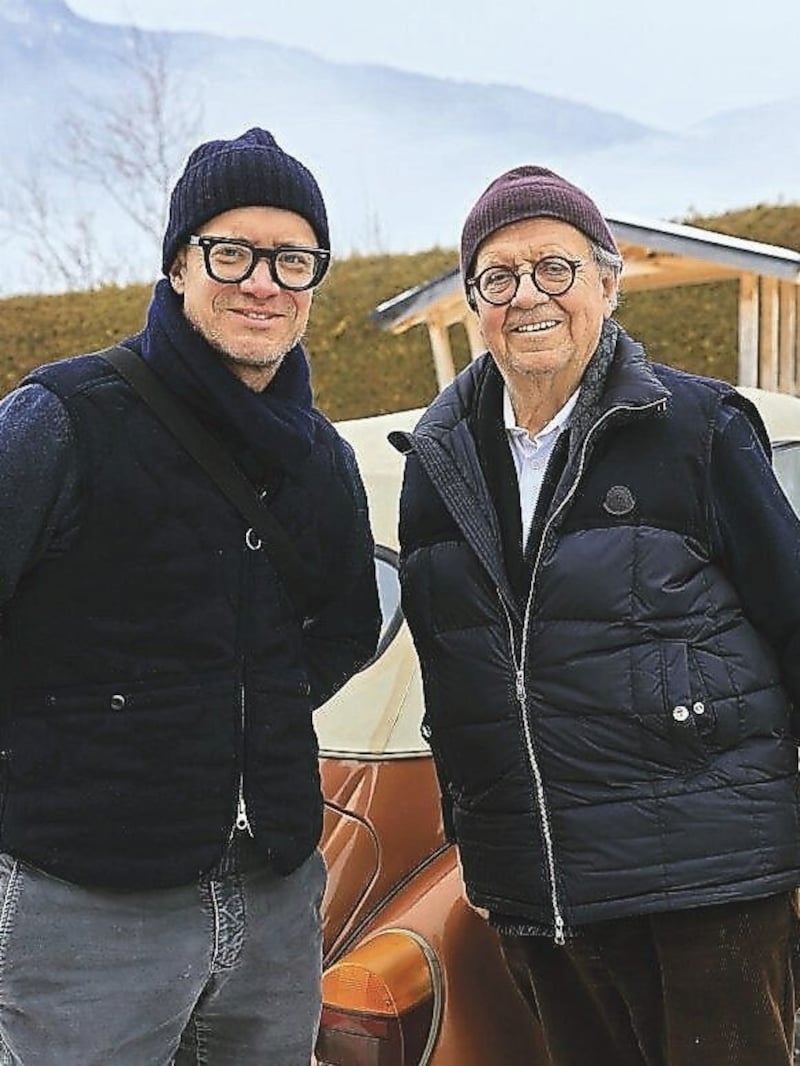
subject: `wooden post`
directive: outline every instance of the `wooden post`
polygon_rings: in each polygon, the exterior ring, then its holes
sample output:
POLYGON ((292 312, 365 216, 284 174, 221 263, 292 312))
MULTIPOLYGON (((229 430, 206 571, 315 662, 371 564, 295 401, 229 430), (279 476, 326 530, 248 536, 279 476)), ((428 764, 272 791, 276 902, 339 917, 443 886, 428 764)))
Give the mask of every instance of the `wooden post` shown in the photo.
POLYGON ((436 378, 438 387, 440 391, 455 378, 455 367, 450 342, 448 329, 439 322, 428 321, 427 323, 434 364, 436 378))
POLYGON ((760 387, 774 391, 778 391, 779 349, 779 281, 775 278, 762 275, 760 283, 760 299, 761 305, 759 339, 759 362, 758 383, 760 387))
POLYGON ((758 378, 759 360, 758 354, 759 334, 759 302, 758 279, 756 275, 747 273, 740 276, 739 297, 739 341, 738 364, 738 384, 746 386, 755 386, 759 384, 758 378))
POLYGON ((468 311, 466 317, 463 321, 465 330, 468 338, 470 348, 471 356, 474 359, 485 351, 486 347, 481 334, 477 318, 473 313, 468 311))
POLYGON ((798 389, 796 353, 797 353, 797 300, 798 286, 790 282, 781 282, 779 290, 780 306, 779 391, 796 394, 798 389))

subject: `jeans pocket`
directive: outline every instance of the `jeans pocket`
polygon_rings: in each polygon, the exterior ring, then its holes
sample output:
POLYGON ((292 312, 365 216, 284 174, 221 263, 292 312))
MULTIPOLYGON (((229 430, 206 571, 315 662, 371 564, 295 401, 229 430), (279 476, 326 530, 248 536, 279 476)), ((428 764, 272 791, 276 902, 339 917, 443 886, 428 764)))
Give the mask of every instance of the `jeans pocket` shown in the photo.
POLYGON ((21 879, 19 862, 7 853, 0 853, 0 987, 1 989, 8 940, 16 912, 21 886, 21 879))
POLYGON ((316 848, 307 861, 310 870, 312 881, 312 885, 317 887, 312 888, 314 905, 317 914, 321 919, 321 912, 323 899, 327 884, 328 873, 324 858, 319 848, 316 848))

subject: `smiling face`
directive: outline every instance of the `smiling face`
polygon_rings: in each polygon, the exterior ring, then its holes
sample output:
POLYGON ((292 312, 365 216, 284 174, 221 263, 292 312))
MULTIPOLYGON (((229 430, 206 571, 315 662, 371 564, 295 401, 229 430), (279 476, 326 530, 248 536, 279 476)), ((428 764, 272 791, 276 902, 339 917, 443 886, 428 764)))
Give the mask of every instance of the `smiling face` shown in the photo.
POLYGON ((522 277, 515 298, 506 306, 492 306, 476 294, 477 313, 484 342, 491 353, 512 396, 533 391, 553 394, 563 404, 575 390, 598 343, 604 319, 611 315, 616 299, 617 279, 601 271, 592 256, 589 240, 581 231, 562 221, 548 218, 532 218, 506 225, 489 236, 480 246, 474 264, 474 276, 491 266, 506 266, 527 272, 546 255, 581 261, 572 286, 564 295, 553 297, 538 291, 527 273, 522 277))
MULTIPOLYGON (((250 388, 260 392, 272 380, 283 359, 305 332, 312 300, 312 291, 291 292, 280 288, 272 278, 268 262, 262 258, 249 278, 235 284, 216 282, 206 273, 202 248, 184 246, 178 254, 169 275, 171 286, 183 299, 184 314, 197 331, 218 351, 231 371, 250 388)), ((260 248, 272 248, 282 245, 316 248, 317 240, 310 224, 300 215, 278 208, 257 206, 233 209, 215 217, 198 230, 198 234, 244 240, 260 248)))

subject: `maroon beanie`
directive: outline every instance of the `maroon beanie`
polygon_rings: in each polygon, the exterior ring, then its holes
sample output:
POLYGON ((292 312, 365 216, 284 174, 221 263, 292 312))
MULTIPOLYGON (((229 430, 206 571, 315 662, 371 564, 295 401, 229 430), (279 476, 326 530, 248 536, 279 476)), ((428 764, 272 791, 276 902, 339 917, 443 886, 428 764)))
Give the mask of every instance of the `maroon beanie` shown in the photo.
POLYGON ((315 178, 303 164, 282 150, 268 131, 255 126, 233 140, 215 140, 200 145, 190 154, 185 167, 172 192, 168 223, 163 242, 162 266, 164 274, 168 274, 179 248, 196 229, 214 217, 234 208, 253 206, 270 206, 291 211, 304 217, 310 223, 320 248, 330 250, 327 215, 322 195, 315 178))
POLYGON ((563 221, 579 229, 590 239, 611 253, 620 254, 606 222, 595 204, 585 192, 550 170, 536 166, 521 166, 504 173, 489 185, 472 208, 463 227, 461 241, 461 270, 464 283, 471 274, 478 249, 483 240, 502 227, 524 219, 540 217, 549 217, 563 221))

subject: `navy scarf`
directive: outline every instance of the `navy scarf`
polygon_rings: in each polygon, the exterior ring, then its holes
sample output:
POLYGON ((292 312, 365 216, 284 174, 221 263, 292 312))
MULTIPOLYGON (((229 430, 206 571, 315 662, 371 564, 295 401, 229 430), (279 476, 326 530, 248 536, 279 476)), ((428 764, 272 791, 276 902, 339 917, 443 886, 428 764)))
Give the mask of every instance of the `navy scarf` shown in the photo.
POLYGON ((172 390, 233 453, 251 477, 260 477, 266 469, 290 471, 304 461, 311 451, 314 426, 309 364, 302 344, 296 344, 286 356, 268 387, 263 392, 255 392, 242 383, 224 363, 222 357, 195 329, 184 315, 182 302, 165 277, 156 284, 143 332, 124 341, 125 345, 139 353, 172 390))

